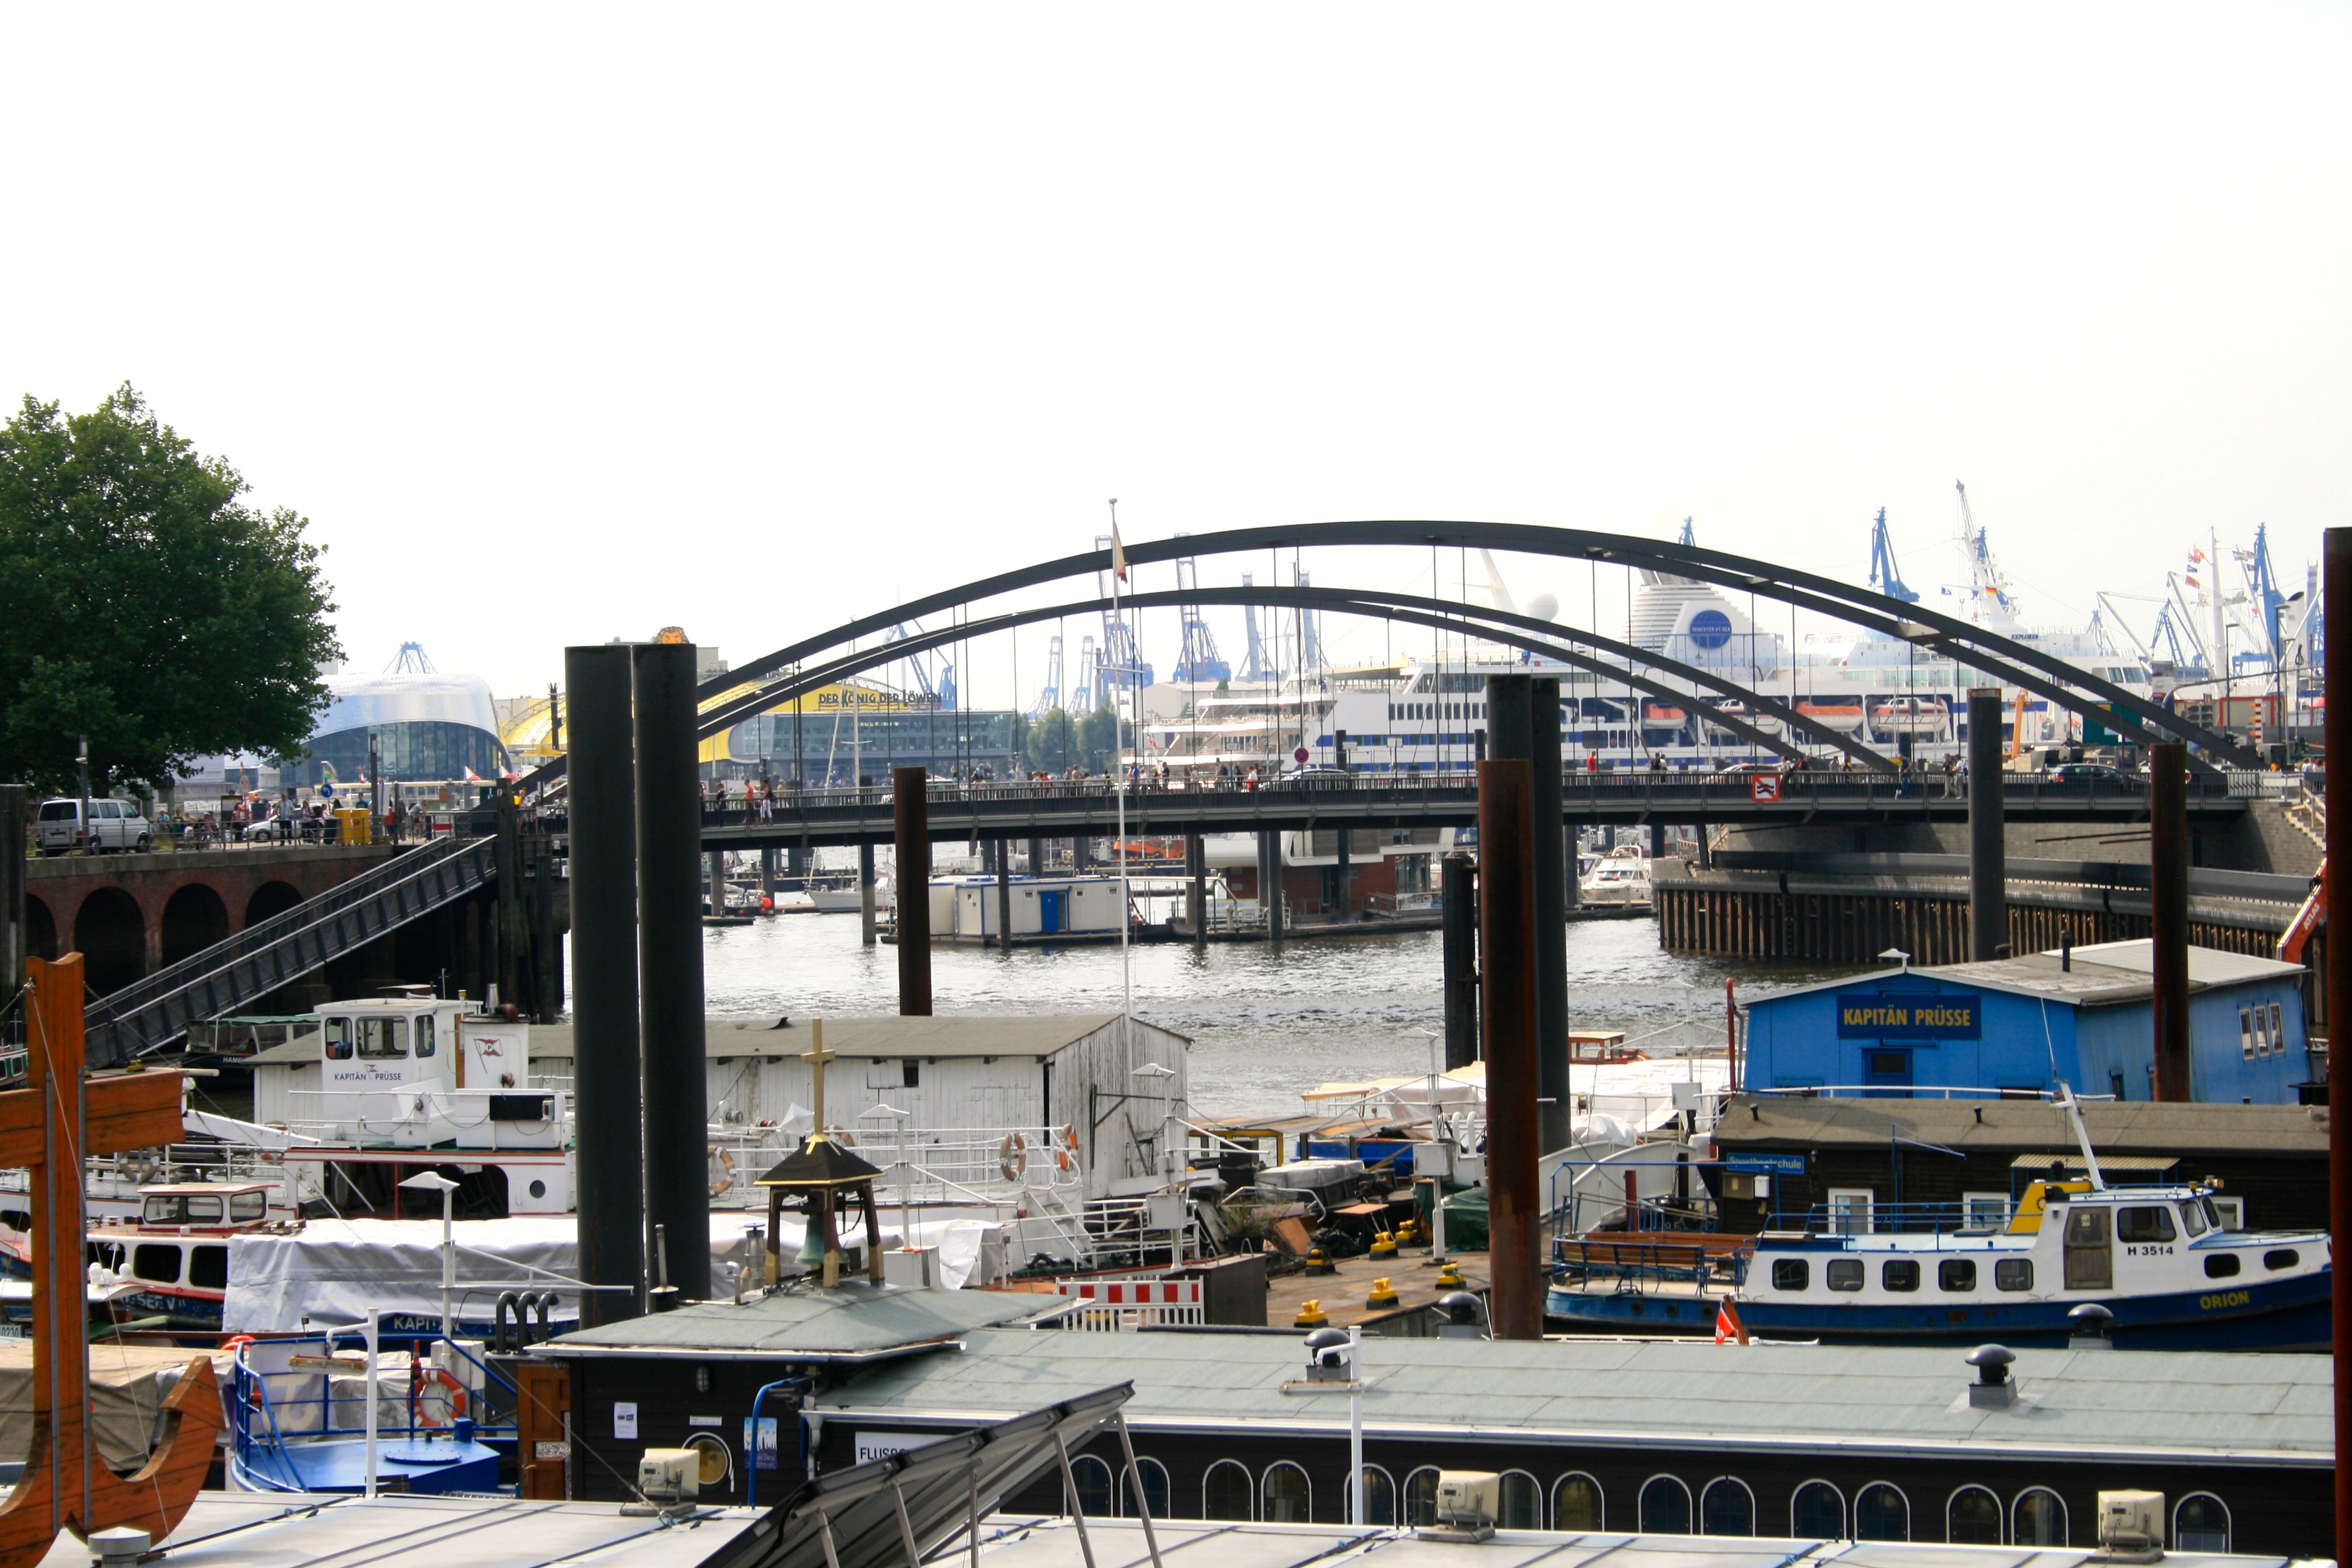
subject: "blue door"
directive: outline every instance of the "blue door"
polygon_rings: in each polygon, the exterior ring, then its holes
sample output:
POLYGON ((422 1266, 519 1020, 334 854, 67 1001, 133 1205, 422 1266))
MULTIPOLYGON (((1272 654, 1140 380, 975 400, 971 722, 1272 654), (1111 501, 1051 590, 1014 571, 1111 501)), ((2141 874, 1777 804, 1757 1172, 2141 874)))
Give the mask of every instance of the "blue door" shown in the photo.
POLYGON ((1063 894, 1062 890, 1041 890, 1038 895, 1040 905, 1040 931, 1044 934, 1058 933, 1063 928, 1061 921, 1063 894))
POLYGON ((1911 1098, 1910 1088, 1914 1080, 1912 1052, 1907 1049, 1870 1047, 1864 1050, 1864 1078, 1870 1098, 1911 1098))

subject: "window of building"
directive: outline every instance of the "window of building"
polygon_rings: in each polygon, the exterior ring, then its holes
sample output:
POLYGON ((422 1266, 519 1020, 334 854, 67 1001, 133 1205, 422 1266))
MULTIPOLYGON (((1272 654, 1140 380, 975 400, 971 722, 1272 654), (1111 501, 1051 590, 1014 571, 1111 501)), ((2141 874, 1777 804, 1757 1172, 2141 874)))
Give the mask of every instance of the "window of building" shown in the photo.
POLYGON ((1882 1265, 1882 1286, 1888 1292, 1914 1292, 1919 1289, 1921 1277, 1920 1264, 1915 1259, 1889 1259, 1882 1265))
POLYGON ((1311 1521, 1311 1489, 1306 1471, 1297 1464, 1284 1460, 1267 1468, 1261 1483, 1261 1521, 1305 1523, 1311 1521))
POLYGON ((899 1088, 918 1088, 920 1084, 920 1063, 913 1058, 902 1059, 899 1088))
MULTIPOLYGON (((1202 1517, 1207 1520, 1249 1521, 1252 1518, 1255 1487, 1249 1471, 1238 1462, 1226 1459, 1214 1462, 1204 1475, 1202 1486, 1202 1517)), ((1433 1487, 1435 1472, 1431 1473, 1433 1487)))
MULTIPOLYGON (((1141 1478, 1144 1506, 1154 1519, 1169 1517, 1171 1505, 1171 1488, 1168 1470, 1160 1461, 1150 1458, 1139 1458, 1135 1464, 1141 1478)), ((1119 1511, 1124 1516, 1132 1517, 1136 1515, 1134 1477, 1130 1474, 1122 1477, 1119 1511)))
POLYGON ((1791 1534, 1799 1538, 1832 1541, 1843 1539, 1845 1532, 1843 1495, 1837 1488, 1824 1481, 1811 1480, 1800 1486, 1791 1498, 1791 1534))
POLYGON ((1517 1530, 1539 1530, 1543 1528, 1543 1492, 1540 1484, 1528 1473, 1514 1470, 1502 1473, 1499 1488, 1497 1524, 1500 1528, 1517 1530))
POLYGON ((1828 1217, 1830 1233, 1840 1235, 1868 1234, 1873 1228, 1875 1193, 1871 1189, 1832 1189, 1828 1192, 1828 1217))
POLYGON ((1774 1260, 1772 1268, 1772 1286, 1778 1291, 1801 1292, 1808 1289, 1810 1271, 1807 1260, 1801 1258, 1780 1258, 1774 1260))
POLYGON ((1753 1536, 1756 1532, 1756 1508, 1753 1494, 1745 1483, 1734 1478, 1717 1478, 1707 1484, 1701 1495, 1700 1510, 1701 1533, 1717 1536, 1753 1536))
POLYGON ((182 1270, 182 1251, 177 1246, 162 1244, 142 1244, 133 1248, 131 1261, 131 1273, 137 1279, 155 1283, 175 1284, 180 1281, 182 1270))
POLYGON ((2275 1002, 2269 1005, 2270 1032, 2273 1052, 2284 1052, 2287 1047, 2284 1030, 2283 1005, 2275 1002))
POLYGON ((1857 1258, 1835 1258, 1825 1263, 1825 1279, 1828 1289, 1833 1291, 1859 1291, 1864 1287, 1865 1272, 1864 1262, 1857 1258))
POLYGON ((2246 1008, 2240 1008, 2242 1058, 2251 1060, 2256 1054, 2256 1047, 2252 1011, 2246 1008))
POLYGON ((2010 1216, 2010 1201, 2005 1194, 1978 1192, 1962 1194, 1962 1220, 1965 1228, 1999 1230, 2006 1226, 2010 1216))
POLYGON ((1605 1530, 1605 1500, 1599 1483, 1588 1474, 1573 1473, 1560 1477, 1554 1485, 1552 1500, 1553 1529, 1564 1531, 1605 1530))
POLYGON ((1435 1500, 1440 1471, 1435 1467, 1424 1467, 1409 1473, 1404 1485, 1403 1502, 1404 1524, 1413 1528, 1430 1528, 1435 1523, 1435 1500))
POLYGON ((2177 1234, 2169 1205, 2137 1205, 2123 1207, 2118 1213, 2116 1229, 2117 1238, 2126 1243, 2159 1243, 2174 1241, 2177 1234))
POLYGON ((398 1018, 371 1017, 355 1020, 358 1055, 362 1059, 403 1058, 406 1055, 404 1020, 398 1018))
POLYGON ((2181 1552, 2228 1553, 2231 1550, 2231 1527, 2229 1510, 2220 1499, 2209 1493, 2195 1493, 2182 1499, 2175 1507, 2173 1518, 2172 1546, 2181 1552))
POLYGON ((2271 1030, 2268 1009, 2260 1004, 2252 1008, 2253 1018, 2254 1053, 2257 1058, 2266 1057, 2278 1048, 2271 1030))
POLYGON ((418 1016, 414 1021, 415 1056, 419 1058, 429 1058, 435 1054, 436 1045, 435 1019, 431 1014, 418 1016))
POLYGON ((1384 1469, 1375 1466, 1367 1466, 1361 1473, 1360 1486, 1362 1490, 1363 1522, 1377 1526, 1395 1525, 1396 1491, 1393 1480, 1384 1469))
POLYGON ((198 1245, 192 1249, 188 1283, 194 1287, 209 1289, 226 1290, 228 1283, 228 1247, 225 1245, 198 1245))
POLYGON ((2237 1255, 2230 1253, 2214 1253, 2207 1256, 2204 1261, 2204 1273, 2210 1279, 2225 1279, 2236 1277, 2241 1272, 2241 1259, 2237 1255))
POLYGON ((1937 1270, 1938 1289, 1948 1292, 1971 1292, 1977 1288, 1978 1268, 1975 1260, 1961 1258, 1948 1258, 1939 1261, 1937 1270))
POLYGON ((2033 1268, 2031 1259, 1997 1259, 1994 1271, 1994 1281, 1997 1289, 2004 1291, 2028 1291, 2033 1288, 2033 1268))
POLYGON ((1969 1486, 1953 1492, 1948 1503, 1947 1541, 1954 1544, 2000 1545, 2002 1542, 2002 1508, 1996 1495, 1981 1487, 1969 1486))
POLYGON ((2012 1524, 2011 1543, 2019 1546, 2063 1547, 2068 1544, 2068 1512, 2063 1499, 2048 1489, 2033 1488, 2020 1494, 2012 1505, 2011 1517, 2012 1524))
POLYGON ((1911 1538, 1907 1499, 1901 1490, 1889 1483, 1876 1482, 1865 1487, 1856 1498, 1854 1512, 1855 1539, 1859 1541, 1885 1541, 1906 1542, 1911 1538))
POLYGON ((1110 1468, 1105 1460, 1094 1456, 1081 1456, 1070 1460, 1072 1477, 1076 1483, 1077 1510, 1090 1517, 1106 1517, 1113 1512, 1113 1487, 1110 1468))
POLYGON ((1687 1485, 1674 1476, 1655 1476, 1644 1483, 1638 1499, 1639 1530, 1645 1534, 1669 1534, 1685 1535, 1692 1533, 1692 1500, 1687 1485))

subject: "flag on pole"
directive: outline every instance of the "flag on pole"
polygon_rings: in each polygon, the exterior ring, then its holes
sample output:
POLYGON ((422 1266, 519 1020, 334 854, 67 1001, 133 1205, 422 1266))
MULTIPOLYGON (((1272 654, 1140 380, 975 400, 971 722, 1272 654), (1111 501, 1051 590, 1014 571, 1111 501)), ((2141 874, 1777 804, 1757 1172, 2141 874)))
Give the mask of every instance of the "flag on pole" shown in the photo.
POLYGON ((331 763, 321 758, 320 766, 323 783, 330 785, 339 782, 337 771, 331 763))
POLYGON ((1727 1296, 1720 1304, 1714 1331, 1714 1342, 1720 1345, 1733 1340, 1743 1345, 1749 1343, 1748 1335, 1739 1319, 1731 1299, 1727 1296))
POLYGON ((1123 582, 1129 580, 1129 565, 1114 513, 1112 522, 1111 546, 1113 569, 1115 577, 1123 582))
POLYGON ((478 783, 483 782, 478 774, 469 766, 465 766, 463 770, 464 781, 478 783))

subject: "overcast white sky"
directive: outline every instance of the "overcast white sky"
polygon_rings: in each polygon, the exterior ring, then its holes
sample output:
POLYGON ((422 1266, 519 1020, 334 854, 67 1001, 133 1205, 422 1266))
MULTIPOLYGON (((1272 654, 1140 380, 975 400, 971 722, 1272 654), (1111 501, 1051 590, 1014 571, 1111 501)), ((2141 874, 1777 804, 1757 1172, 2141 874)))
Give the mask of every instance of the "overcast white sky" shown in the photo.
MULTIPOLYGON (((2208 529, 2241 543, 2264 521, 2293 587, 2327 525, 2352 523, 2352 10, 2318 4, 2212 6, 942 6, 746 8, 18 7, 0 26, 0 117, 11 153, 0 289, 0 389, 85 406, 129 379, 184 433, 313 520, 355 668, 380 668, 404 639, 514 695, 560 675, 562 647, 677 624, 737 661, 904 596, 1089 545, 1115 494, 1129 539, 1310 519, 1441 516, 1667 532, 1692 514, 1702 542, 1862 579, 1870 516, 1885 505, 1913 586, 1954 581, 1957 477, 2038 622, 2085 619, 2094 588, 2147 595, 2208 529)), ((1318 582, 1426 583, 1426 561, 1308 559, 1318 582)), ((1010 700, 1014 673, 1002 647, 978 659, 977 700, 1010 700)), ((1527 562, 1513 586, 1580 601, 1564 567, 1527 562)), ((1378 653, 1384 633, 1331 625, 1335 653, 1378 653)), ((1144 648, 1164 669, 1176 649, 1165 617, 1144 648)), ((1045 632, 1020 649, 1026 702, 1045 632)), ((1238 614, 1214 623, 1238 665, 1238 614)))

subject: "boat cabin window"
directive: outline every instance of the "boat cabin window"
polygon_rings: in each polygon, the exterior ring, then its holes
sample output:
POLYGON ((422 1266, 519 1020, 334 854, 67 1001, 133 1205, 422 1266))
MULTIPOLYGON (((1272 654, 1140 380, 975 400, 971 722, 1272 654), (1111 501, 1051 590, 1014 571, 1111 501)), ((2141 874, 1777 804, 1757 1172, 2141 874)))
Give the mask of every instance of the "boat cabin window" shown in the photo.
POLYGON ((326 1058, 331 1060, 344 1060, 352 1057, 352 1020, 346 1016, 331 1016, 324 1017, 323 1026, 326 1058))
POLYGON ((230 1222, 241 1224, 257 1222, 265 1217, 267 1211, 267 1194, 260 1191, 232 1193, 228 1197, 228 1212, 230 1222))
POLYGON ((2231 1231, 2242 1231, 2247 1228, 2243 1197, 2209 1197, 2203 1200, 2209 1216, 2217 1229, 2231 1231))
POLYGON ((180 1281, 183 1253, 178 1246, 167 1244, 142 1244, 132 1249, 131 1272, 137 1279, 155 1283, 175 1284, 180 1281))
POLYGON ((373 1017, 355 1020, 358 1055, 362 1059, 401 1058, 406 1055, 404 1019, 389 1017, 373 1017))
POLYGON ((436 1043, 434 1016, 427 1014, 417 1016, 414 1021, 415 1036, 415 1056, 419 1058, 429 1058, 434 1055, 436 1043))
POLYGON ((1996 1262, 1994 1275, 1996 1289, 2004 1291, 2029 1291, 2033 1287, 2033 1268, 2031 1259, 2002 1259, 1996 1262))
POLYGON ((1891 1259, 1883 1264, 1882 1270, 1882 1285, 1889 1292, 1911 1292, 1919 1289, 1921 1273, 1918 1262, 1911 1259, 1891 1259))
POLYGON ((217 1194, 151 1194, 142 1201, 142 1222, 148 1225, 218 1225, 224 1221, 223 1198, 217 1194))
POLYGON ((2116 1228, 2117 1238, 2126 1243, 2160 1243, 2175 1240, 2176 1232, 2170 1209, 2167 1205, 2126 1206, 2118 1212, 2116 1228))
POLYGON ((1775 1290, 1799 1292, 1808 1289, 1810 1272, 1808 1261, 1801 1258, 1781 1258, 1774 1260, 1772 1268, 1772 1280, 1775 1290))
POLYGON ((2300 1263, 2299 1251, 2292 1248, 2279 1248, 2265 1252, 2263 1261, 2265 1268, 2274 1270, 2294 1268, 2300 1263))
POLYGON ((226 1290, 228 1280, 228 1249, 226 1245, 202 1245, 194 1248, 190 1263, 189 1284, 197 1288, 226 1290))
POLYGON ((1826 1284, 1832 1291, 1859 1291, 1864 1288, 1865 1273, 1864 1262, 1857 1258, 1840 1258, 1830 1260, 1825 1266, 1826 1284))
POLYGON ((2211 1228, 2202 1201, 2192 1200, 2181 1205, 2180 1216, 2185 1235, 2192 1239, 2211 1228))
POLYGON ((2204 1270, 2208 1277, 2213 1279, 2224 1279, 2235 1277, 2241 1272, 2242 1264, 2239 1256, 2231 1253, 2216 1253, 2208 1256, 2204 1261, 2204 1270))
POLYGON ((1977 1288, 1977 1266, 1974 1260, 1962 1258, 1942 1259, 1937 1266, 1938 1289, 1948 1292, 1969 1292, 1977 1288))

